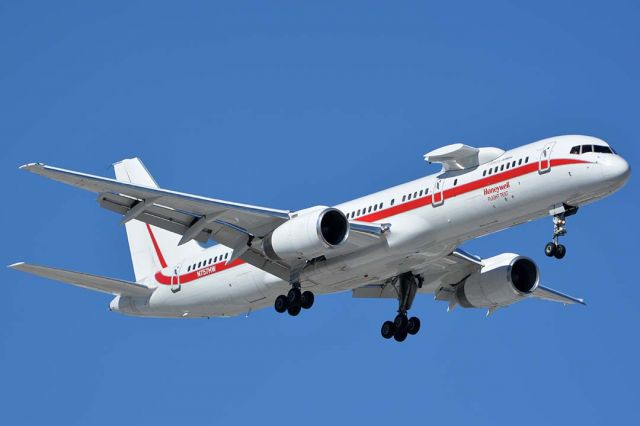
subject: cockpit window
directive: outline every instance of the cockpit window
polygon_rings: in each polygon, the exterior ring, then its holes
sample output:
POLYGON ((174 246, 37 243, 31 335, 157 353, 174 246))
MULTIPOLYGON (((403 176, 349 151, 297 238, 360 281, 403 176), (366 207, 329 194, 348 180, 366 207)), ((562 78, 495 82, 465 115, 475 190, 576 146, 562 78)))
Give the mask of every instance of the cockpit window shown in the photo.
POLYGON ((608 146, 594 145, 584 145, 580 146, 575 146, 571 148, 570 154, 581 154, 593 152, 598 153, 612 154, 616 154, 615 150, 608 146))
POLYGON ((607 146, 604 146, 594 145, 594 152, 599 153, 604 153, 609 154, 613 153, 611 149, 607 146))

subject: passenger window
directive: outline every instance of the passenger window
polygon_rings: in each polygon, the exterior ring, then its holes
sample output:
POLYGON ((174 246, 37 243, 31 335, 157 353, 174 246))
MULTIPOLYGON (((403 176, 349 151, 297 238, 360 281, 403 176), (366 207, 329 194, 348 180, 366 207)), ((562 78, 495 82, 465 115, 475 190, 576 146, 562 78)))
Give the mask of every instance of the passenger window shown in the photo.
POLYGON ((218 257, 217 256, 214 258, 214 262, 217 262, 218 257))
POLYGON ((188 273, 191 269, 191 265, 189 265, 187 269, 187 271, 188 273))
POLYGON ((403 203, 406 199, 406 195, 403 195, 402 199, 403 203))
POLYGON ((417 198, 417 196, 418 192, 416 191, 415 193, 414 191, 413 198, 417 198))
POLYGON ((202 267, 201 266, 201 262, 198 262, 197 267, 198 268, 202 267))
POLYGON ((509 169, 510 167, 510 163, 507 163, 506 165, 506 169, 509 169))
POLYGON ((412 196, 411 198, 411 194, 408 194, 407 199, 407 200, 411 200, 412 196))
POLYGON ((487 171, 485 170, 487 169, 483 170, 483 175, 482 173, 483 177, 485 176, 487 171))
POLYGON ((457 185, 458 180, 456 178, 454 181, 454 185, 453 183, 454 186, 457 185))
POLYGON ((503 163, 500 167, 500 171, 503 171, 504 169, 504 165, 503 163))
POLYGON ((229 254, 230 253, 226 253, 225 255, 225 259, 227 259, 229 254))
POLYGON ((395 202, 395 199, 393 199, 390 201, 390 205, 393 206, 395 202))
POLYGON ((427 188, 425 191, 425 195, 427 195, 429 193, 429 189, 427 188))
POLYGON ((424 195, 423 194, 423 190, 420 190, 419 195, 420 196, 424 195))
POLYGON ((368 210, 369 214, 372 210, 372 206, 369 206, 368 210))
POLYGON ((498 171, 498 167, 497 165, 494 169, 494 173, 497 173, 498 171))
POLYGON ((382 209, 383 207, 383 203, 382 201, 379 205, 379 208, 382 209))
POLYGON ((522 159, 519 159, 518 165, 521 165, 522 163, 522 159))
POLYGON ((571 148, 570 153, 571 154, 580 154, 580 146, 575 146, 571 148))
POLYGON ((583 155, 584 153, 593 152, 593 146, 591 145, 583 145, 582 147, 582 151, 583 155))
POLYGON ((374 212, 378 210, 377 209, 378 207, 376 203, 373 207, 373 210, 374 212))
POLYGON ((526 157, 525 159, 525 163, 528 163, 529 159, 529 157, 526 157))

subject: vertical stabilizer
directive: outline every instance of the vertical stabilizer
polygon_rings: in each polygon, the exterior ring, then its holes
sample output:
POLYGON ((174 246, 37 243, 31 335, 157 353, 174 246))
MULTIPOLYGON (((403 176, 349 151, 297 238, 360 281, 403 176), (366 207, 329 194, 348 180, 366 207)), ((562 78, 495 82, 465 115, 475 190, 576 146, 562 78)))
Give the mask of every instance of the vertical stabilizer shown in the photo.
MULTIPOLYGON (((181 236, 177 234, 147 224, 134 219, 125 223, 126 231, 131 254, 136 282, 141 280, 168 266, 176 265, 184 259, 195 255, 203 249, 194 241, 190 241, 182 245, 178 246, 181 236)), ((124 159, 114 165, 116 179, 119 180, 149 187, 158 188, 157 184, 139 158, 124 159)))

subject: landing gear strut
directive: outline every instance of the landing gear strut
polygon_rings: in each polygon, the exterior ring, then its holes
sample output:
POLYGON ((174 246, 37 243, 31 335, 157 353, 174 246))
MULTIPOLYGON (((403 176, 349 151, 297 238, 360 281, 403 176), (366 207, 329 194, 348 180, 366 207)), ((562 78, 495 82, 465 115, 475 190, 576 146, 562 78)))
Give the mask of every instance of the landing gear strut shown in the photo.
POLYGON ((418 289, 422 286, 422 277, 414 275, 410 272, 399 275, 395 284, 398 295, 399 307, 397 315, 393 321, 385 321, 382 326, 381 331, 382 336, 386 339, 393 337, 396 341, 401 342, 406 339, 408 335, 416 335, 420 329, 420 320, 416 317, 408 318, 407 312, 410 309, 418 289))
POLYGON ((558 242, 559 237, 567 234, 566 225, 566 217, 570 216, 577 213, 578 208, 573 206, 563 205, 563 211, 554 215, 553 220, 554 228, 552 241, 545 245, 545 255, 549 257, 554 257, 558 259, 564 258, 566 254, 566 247, 558 242))
POLYGON ((313 305, 315 297, 313 293, 309 291, 302 292, 299 282, 294 282, 287 295, 279 295, 276 299, 274 304, 275 310, 279 313, 287 312, 292 316, 296 316, 300 313, 302 309, 310 309, 313 305))

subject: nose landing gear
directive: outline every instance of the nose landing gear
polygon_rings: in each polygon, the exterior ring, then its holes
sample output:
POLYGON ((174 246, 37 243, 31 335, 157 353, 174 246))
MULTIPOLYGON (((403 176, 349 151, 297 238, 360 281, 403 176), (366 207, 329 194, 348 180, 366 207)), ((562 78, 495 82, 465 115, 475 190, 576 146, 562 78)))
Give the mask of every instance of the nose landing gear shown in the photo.
POLYGON ((395 286, 398 294, 399 305, 398 314, 393 321, 385 321, 382 326, 381 331, 382 337, 386 339, 394 338, 398 342, 404 341, 408 335, 416 335, 420 329, 420 322, 419 318, 415 317, 408 318, 407 313, 412 304, 418 289, 422 286, 422 277, 414 275, 408 272, 398 276, 395 286))
POLYGON ((577 213, 578 208, 564 204, 561 212, 553 215, 553 222, 554 226, 553 233, 553 240, 545 245, 545 255, 549 257, 554 257, 558 259, 561 259, 565 257, 567 251, 565 246, 559 243, 559 237, 566 235, 567 231, 566 226, 566 217, 570 216, 577 213))

